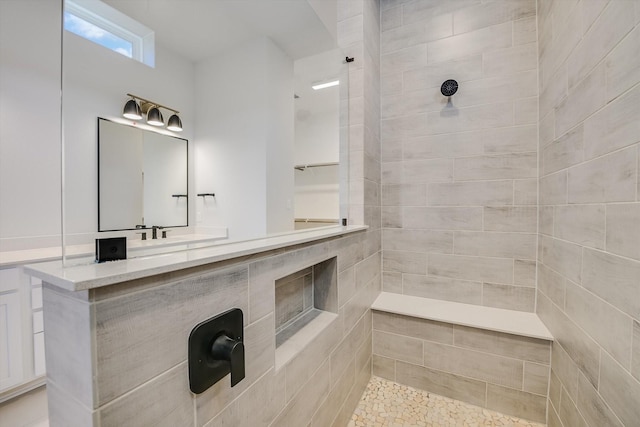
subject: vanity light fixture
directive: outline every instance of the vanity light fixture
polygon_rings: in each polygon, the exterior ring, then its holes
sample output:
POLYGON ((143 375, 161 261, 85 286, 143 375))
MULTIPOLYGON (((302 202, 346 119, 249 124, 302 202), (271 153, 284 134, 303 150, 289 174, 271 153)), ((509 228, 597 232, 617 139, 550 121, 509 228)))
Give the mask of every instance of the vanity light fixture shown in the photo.
POLYGON ((158 107, 156 106, 152 106, 147 112, 147 122, 149 125, 156 126, 164 126, 164 120, 162 115, 158 107))
POLYGON ((336 81, 333 81, 321 84, 313 85, 311 89, 318 90, 339 85, 339 80, 334 80, 336 81))
POLYGON ((170 117, 167 124, 167 129, 171 131, 178 132, 183 131, 182 123, 177 110, 173 109, 141 97, 129 93, 126 95, 131 98, 126 103, 123 112, 123 117, 133 120, 141 120, 144 114, 146 114, 147 122, 149 125, 156 126, 163 126, 165 125, 162 113, 161 113, 160 109, 166 109, 173 113, 170 117))
POLYGON ((167 129, 173 131, 179 132, 183 130, 182 128, 182 124, 181 120, 177 114, 173 114, 168 120, 167 129))
POLYGON ((133 98, 126 102, 123 112, 123 117, 133 120, 138 120, 142 119, 141 109, 136 100, 133 98))

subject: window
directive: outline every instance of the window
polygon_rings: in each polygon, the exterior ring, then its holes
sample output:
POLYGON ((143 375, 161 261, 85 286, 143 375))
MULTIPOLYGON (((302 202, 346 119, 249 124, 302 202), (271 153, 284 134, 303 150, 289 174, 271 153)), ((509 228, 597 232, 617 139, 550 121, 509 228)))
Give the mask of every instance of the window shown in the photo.
POLYGON ((154 32, 145 26, 126 15, 98 0, 65 0, 64 23, 64 29, 68 31, 107 48, 153 67, 155 62, 154 41, 154 32))

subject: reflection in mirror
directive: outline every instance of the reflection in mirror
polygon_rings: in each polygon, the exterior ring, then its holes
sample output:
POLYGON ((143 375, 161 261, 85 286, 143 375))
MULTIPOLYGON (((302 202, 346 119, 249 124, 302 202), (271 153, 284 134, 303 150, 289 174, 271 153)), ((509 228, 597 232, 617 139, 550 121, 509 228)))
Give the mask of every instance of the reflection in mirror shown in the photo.
POLYGON ((63 33, 64 220, 66 244, 89 241, 97 230, 129 229, 131 219, 138 218, 133 224, 158 225, 189 225, 173 232, 174 237, 184 233, 212 235, 236 240, 258 238, 270 234, 294 231, 297 218, 331 220, 331 224, 341 217, 339 206, 344 207, 345 178, 348 174, 338 162, 346 141, 339 141, 347 124, 337 110, 346 111, 346 64, 336 45, 337 0, 245 0, 241 1, 153 0, 73 0, 73 4, 89 8, 100 3, 100 10, 113 10, 110 16, 124 16, 153 32, 154 41, 151 65, 128 57, 69 31, 63 33), (103 203, 97 204, 97 171, 96 116, 145 129, 146 120, 131 121, 120 117, 129 92, 179 110, 188 152, 187 182, 191 197, 179 199, 187 220, 151 216, 146 195, 139 196, 140 183, 131 179, 127 196, 111 196, 109 204, 125 210, 119 201, 128 199, 126 217, 109 224, 103 221, 103 203), (326 170, 311 174, 308 167, 302 180, 296 178, 296 165, 333 164, 326 170), (341 85, 317 91, 311 89, 312 85, 337 78, 341 85), (314 210, 305 198, 324 208, 331 206, 330 210, 314 210), (197 197, 198 193, 216 196, 197 197))
POLYGON ((98 118, 98 168, 99 176, 98 207, 98 231, 127 230, 152 226, 175 227, 188 225, 187 140, 98 118))

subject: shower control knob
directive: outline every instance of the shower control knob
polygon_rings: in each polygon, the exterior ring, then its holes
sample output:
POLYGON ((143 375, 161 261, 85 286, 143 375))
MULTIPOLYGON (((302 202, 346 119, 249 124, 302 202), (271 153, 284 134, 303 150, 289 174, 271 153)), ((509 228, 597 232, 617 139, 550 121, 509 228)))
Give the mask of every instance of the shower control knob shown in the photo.
POLYGON ((244 349, 243 342, 229 337, 225 334, 222 334, 215 339, 211 348, 211 354, 214 360, 223 360, 228 362, 231 375, 231 386, 233 387, 242 380, 245 376, 244 349))

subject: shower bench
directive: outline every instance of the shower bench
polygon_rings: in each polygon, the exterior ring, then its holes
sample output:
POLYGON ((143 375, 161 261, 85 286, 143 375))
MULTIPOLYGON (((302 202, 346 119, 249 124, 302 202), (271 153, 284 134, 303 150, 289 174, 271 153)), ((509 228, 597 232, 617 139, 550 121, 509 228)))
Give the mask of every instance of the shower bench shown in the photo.
POLYGON ((551 345, 554 338, 536 314, 398 294, 382 292, 372 305, 373 315, 373 374, 400 383, 492 410, 542 423, 546 422, 546 408, 550 377, 551 345))

